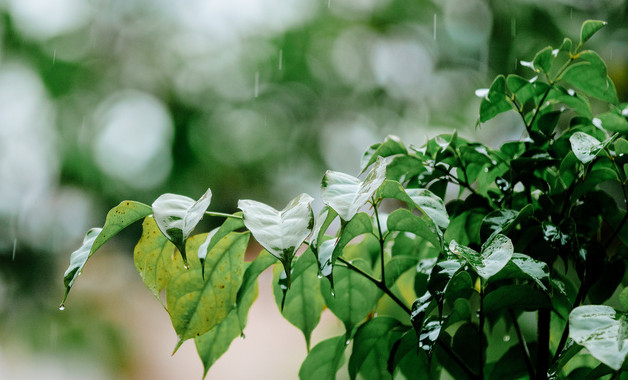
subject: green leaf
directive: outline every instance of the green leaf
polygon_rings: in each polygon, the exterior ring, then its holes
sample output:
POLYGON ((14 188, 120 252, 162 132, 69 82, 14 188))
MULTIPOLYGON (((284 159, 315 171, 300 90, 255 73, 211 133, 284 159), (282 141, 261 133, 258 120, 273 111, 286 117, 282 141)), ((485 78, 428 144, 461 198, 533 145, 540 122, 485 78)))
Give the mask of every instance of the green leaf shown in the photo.
POLYGON ((242 283, 236 297, 236 304, 238 305, 244 302, 243 300, 247 295, 249 289, 257 285, 259 275, 265 270, 277 261, 276 257, 272 255, 267 251, 263 250, 247 267, 242 278, 242 283))
POLYGON ((619 296, 619 299, 623 308, 628 311, 628 286, 621 291, 621 292, 619 296))
POLYGON ((386 263, 385 268, 385 284, 390 287, 397 281, 402 274, 411 269, 415 269, 418 263, 418 258, 410 256, 394 256, 386 263))
POLYGON ((551 308, 551 302, 548 295, 537 289, 527 285, 520 284, 518 285, 503 285, 485 295, 484 304, 485 313, 502 312, 508 308, 530 311, 538 310, 542 308, 551 308))
POLYGON ((314 224, 310 241, 310 247, 315 249, 319 246, 319 242, 323 241, 323 238, 328 227, 338 215, 335 211, 328 206, 324 206, 319 213, 317 217, 314 218, 314 224))
POLYGON ((415 189, 411 188, 406 190, 406 192, 423 213, 427 215, 436 225, 443 229, 448 227, 449 223, 449 217, 442 199, 440 198, 430 191, 426 189, 415 189))
POLYGON ((528 204, 519 211, 507 209, 496 210, 487 215, 482 221, 481 230, 481 236, 487 240, 491 240, 497 233, 507 234, 518 224, 533 213, 533 206, 528 204))
POLYGON ((587 348, 593 357, 615 370, 619 370, 628 353, 628 324, 626 320, 626 315, 617 313, 614 309, 608 306, 600 305, 588 305, 575 308, 569 315, 569 337, 579 344, 587 348))
POLYGON ((580 45, 584 44, 587 41, 597 32, 607 24, 606 22, 597 20, 586 20, 583 24, 581 28, 580 37, 580 45))
POLYGON ((194 339, 198 354, 203 364, 204 370, 203 376, 206 376, 209 369, 228 349, 232 341, 239 336, 242 336, 242 330, 246 324, 247 315, 250 308, 257 297, 258 293, 257 281, 252 286, 248 286, 241 300, 239 300, 236 305, 222 321, 212 329, 206 333, 194 339))
POLYGON ((64 275, 65 292, 61 306, 65 303, 69 292, 74 283, 81 272, 88 259, 103 245, 111 238, 133 223, 149 215, 152 211, 150 207, 142 203, 131 201, 124 201, 109 211, 106 217, 105 223, 103 227, 90 229, 87 233, 81 247, 70 255, 70 263, 64 275))
POLYGON ((355 237, 373 232, 373 222, 371 218, 368 214, 361 212, 354 216, 351 220, 344 224, 341 228, 340 234, 335 244, 332 259, 332 264, 334 263, 336 258, 342 255, 342 251, 355 237))
POLYGON ((570 107, 580 115, 590 119, 592 118, 592 113, 590 104, 587 98, 579 93, 571 89, 566 89, 561 86, 555 85, 550 91, 548 95, 547 100, 554 100, 566 105, 570 107))
POLYGON ((387 157, 400 154, 407 154, 407 149, 398 136, 392 135, 388 135, 385 139, 383 143, 372 145, 363 155, 360 165, 361 173, 362 173, 371 165, 376 162, 378 157, 387 157))
POLYGON ((617 154, 627 154, 628 152, 628 140, 627 140, 623 138, 619 138, 615 140, 614 145, 614 149, 617 154))
MULTIPOLYGON (((182 265, 174 265, 171 274, 171 278, 166 287, 166 296, 167 306, 173 326, 179 339, 177 349, 184 340, 202 335, 216 326, 229 314, 237 300, 237 294, 242 282, 244 267, 243 261, 250 234, 232 232, 220 241, 207 255, 205 263, 207 270, 204 280, 201 274, 200 262, 191 261, 190 268, 186 270, 182 265)), ((194 254, 205 239, 204 235, 197 235, 187 241, 188 252, 194 254)))
POLYGON ((437 263, 431 271, 428 280, 428 290, 437 300, 441 304, 442 304, 448 285, 454 276, 461 268, 464 262, 460 260, 445 260, 437 263))
POLYGON ((549 276, 550 274, 548 265, 542 261, 536 260, 526 255, 518 253, 514 253, 510 262, 496 275, 491 279, 498 280, 506 278, 513 279, 532 279, 544 292, 549 292, 549 276))
POLYGON ((529 377, 523 356, 525 354, 522 350, 521 346, 518 344, 510 347, 508 349, 498 360, 490 373, 489 380, 513 379, 524 379, 529 377))
MULTIPOLYGON (((204 277, 204 268, 205 270, 204 262, 207 255, 219 241, 230 233, 244 227, 243 219, 237 218, 227 218, 220 227, 217 228, 208 233, 205 242, 199 247, 198 256, 201 263, 202 272, 204 277)), ((241 213, 237 213, 236 216, 241 216, 241 213)))
POLYGON ((160 231, 153 217, 145 217, 142 225, 143 231, 140 239, 134 249, 134 262, 137 270, 144 283, 154 296, 160 301, 159 294, 166 286, 169 280, 172 262, 175 252, 175 247, 160 231))
POLYGON ((350 175, 344 173, 332 171, 327 171, 323 178, 321 188, 321 197, 324 203, 336 211, 344 221, 350 221, 359 209, 366 204, 385 180, 386 172, 386 166, 390 159, 378 157, 377 161, 367 176, 364 181, 350 175))
POLYGON ((600 141, 593 137, 585 133, 581 132, 575 132, 569 139, 573 151, 576 156, 581 162, 585 164, 590 162, 594 160, 597 155, 603 147, 603 145, 600 141))
POLYGON ((568 339, 563 349, 558 356, 548 371, 548 379, 557 379, 559 374, 565 365, 582 349, 582 346, 575 343, 572 339, 568 339))
POLYGON ((627 133, 628 131, 628 120, 623 116, 617 114, 613 112, 608 112, 596 116, 593 120, 593 124, 597 126, 605 129, 612 132, 627 133))
POLYGON ((439 248, 441 245, 441 240, 442 238, 440 234, 436 232, 435 227, 431 221, 427 221, 423 218, 412 213, 412 211, 405 209, 398 209, 389 215, 387 221, 387 227, 389 231, 400 231, 412 233, 425 239, 431 243, 434 247, 439 248))
POLYGON ((417 206, 413 200, 399 182, 392 180, 385 180, 383 184, 379 188, 376 195, 376 199, 396 199, 405 203, 408 208, 413 209, 417 207, 417 206))
POLYGON ((161 231, 177 248, 180 252, 185 266, 188 266, 186 250, 186 241, 196 226, 202 218, 210 203, 212 194, 210 188, 201 197, 197 202, 188 197, 169 193, 162 195, 154 201, 152 205, 155 221, 161 231))
POLYGON ((488 241, 483 245, 481 254, 468 247, 459 244, 452 240, 449 247, 450 251, 457 256, 462 258, 470 264, 475 270, 479 276, 487 280, 501 270, 510 260, 514 252, 514 248, 511 240, 504 235, 498 234, 488 241))
POLYGON ((299 380, 334 380, 339 369, 344 364, 345 358, 344 354, 346 347, 345 336, 339 336, 324 340, 317 344, 309 353, 302 364, 299 373, 299 380))
POLYGON ((602 59, 593 51, 585 51, 578 54, 578 61, 568 67, 562 76, 562 79, 574 86, 577 87, 587 94, 599 99, 613 104, 617 104, 618 100, 615 87, 612 81, 607 75, 607 71, 606 66, 602 59))
POLYGON ((507 77, 507 83, 508 87, 512 93, 514 93, 517 99, 521 105, 525 105, 529 101, 533 99, 536 95, 536 91, 533 83, 530 83, 530 81, 522 77, 517 75, 512 74, 507 77))
POLYGON ((358 371, 366 379, 387 379, 392 378, 390 373, 387 370, 387 361, 393 344, 400 338, 404 328, 396 319, 388 317, 377 317, 365 323, 357 330, 353 347, 353 351, 349 360, 349 375, 352 380, 357 377, 358 371), (365 371, 363 365, 369 365, 369 371, 365 371))
POLYGON ((547 46, 536 54, 533 61, 533 66, 536 72, 540 72, 549 73, 551 65, 553 59, 552 46, 547 46))
POLYGON ((269 252, 281 261, 287 275, 288 288, 291 283, 291 263, 295 254, 304 241, 311 232, 313 225, 313 215, 311 207, 312 197, 304 193, 293 199, 283 210, 279 211, 263 203, 251 200, 240 200, 237 205, 243 212, 245 225, 251 232, 257 241, 269 252))
MULTIPOLYGON (((380 291, 375 284, 360 274, 343 266, 336 266, 333 271, 334 283, 334 290, 333 294, 329 283, 325 282, 321 282, 321 292, 328 307, 344 324, 347 332, 347 336, 351 335, 354 327, 360 322, 372 311, 381 295, 380 291)), ((359 259, 351 261, 353 265, 370 274, 370 269, 368 264, 364 260, 359 259)))
POLYGON ((285 300, 282 300, 284 294, 278 282, 280 271, 275 270, 275 278, 273 282, 273 290, 278 307, 284 302, 281 312, 285 319, 298 328, 303 332, 308 350, 310 346, 310 340, 312 332, 319 322, 324 306, 324 300, 321 294, 320 287, 320 282, 317 277, 318 271, 317 264, 317 260, 311 252, 307 251, 297 258, 292 275, 292 286, 285 296, 285 300))
POLYGON ((485 122, 491 119, 501 113, 513 109, 512 104, 506 99, 506 80, 503 75, 499 75, 493 82, 488 92, 487 96, 483 98, 480 107, 480 121, 485 122))

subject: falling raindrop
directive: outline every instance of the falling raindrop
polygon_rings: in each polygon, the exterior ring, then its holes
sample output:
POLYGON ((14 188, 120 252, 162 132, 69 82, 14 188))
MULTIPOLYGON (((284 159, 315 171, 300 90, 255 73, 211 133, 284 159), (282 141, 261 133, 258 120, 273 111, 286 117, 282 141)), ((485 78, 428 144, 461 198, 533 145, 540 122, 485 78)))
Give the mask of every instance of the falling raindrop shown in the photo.
POLYGON ((504 343, 505 342, 509 342, 511 338, 509 335, 505 335, 503 338, 504 343))
POLYGON ((283 56, 282 49, 280 49, 279 52, 279 58, 278 69, 281 70, 282 70, 282 60, 283 56))
POLYGON ((437 15, 438 14, 434 13, 433 18, 433 39, 436 40, 437 28, 437 15))
POLYGON ((53 52, 53 66, 56 62, 56 49, 54 49, 53 52))
POLYGON ((255 82, 254 93, 254 97, 257 98, 259 93, 259 72, 258 70, 255 74, 255 82))
POLYGON ((570 8, 570 19, 573 19, 573 8, 570 8))
POLYGON ((65 310, 65 308, 64 304, 62 304, 59 306, 59 310, 61 311, 65 310))
POLYGON ((331 6, 331 0, 328 0, 328 8, 332 7, 331 6))
POLYGON ((513 16, 513 18, 511 18, 511 37, 513 37, 514 38, 516 34, 516 20, 513 16))
POLYGON ((17 242, 17 238, 15 238, 13 242, 13 243, 12 260, 15 261, 16 252, 17 242))

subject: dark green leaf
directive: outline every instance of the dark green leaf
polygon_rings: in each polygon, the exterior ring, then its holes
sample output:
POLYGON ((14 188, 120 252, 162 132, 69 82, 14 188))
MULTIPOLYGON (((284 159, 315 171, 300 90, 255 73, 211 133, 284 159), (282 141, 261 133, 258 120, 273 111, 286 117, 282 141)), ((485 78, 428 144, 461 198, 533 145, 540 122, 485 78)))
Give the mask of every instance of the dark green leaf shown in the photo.
POLYGON ((621 292, 619 296, 619 299, 623 308, 628 311, 628 286, 621 291, 621 292))
POLYGON ((506 81, 504 75, 500 75, 493 81, 486 97, 483 97, 480 108, 480 121, 485 122, 491 119, 501 113, 513 109, 512 104, 506 99, 506 81))
POLYGON ((534 69, 538 72, 549 73, 550 71, 551 65, 553 58, 553 50, 551 46, 547 46, 536 54, 533 60, 533 65, 534 69))
POLYGON ((600 141, 593 137, 585 133, 581 132, 575 132, 569 139, 573 151, 576 156, 581 162, 585 164, 590 162, 594 160, 597 155, 603 147, 603 145, 600 141))
POLYGON ((484 301, 484 309, 486 313, 501 312, 509 308, 520 309, 527 311, 531 311, 538 310, 542 308, 551 308, 551 302, 547 295, 541 291, 531 286, 521 284, 519 285, 503 285, 487 294, 484 301))
POLYGON ((393 344, 400 338, 404 328, 396 319, 388 317, 377 317, 365 323, 356 331, 353 347, 353 351, 349 360, 349 373, 351 379, 355 379, 359 371, 365 379, 387 379, 392 378, 390 374, 387 370, 387 361, 393 344), (369 364, 369 371, 364 371, 363 366, 369 364))
POLYGON ((578 62, 569 66, 562 76, 562 79, 579 88, 584 92, 589 95, 604 101, 615 104, 618 103, 615 87, 611 79, 607 75, 607 71, 606 66, 602 59, 594 52, 590 51, 585 51, 578 54, 578 62))
POLYGON ((549 268, 547 264, 542 261, 536 260, 524 254, 514 253, 510 262, 496 275, 491 279, 498 280, 506 278, 515 279, 531 279, 545 292, 549 292, 549 268))
MULTIPOLYGON (((380 291, 375 284, 360 274, 343 266, 336 266, 333 271, 334 285, 334 293, 327 282, 321 282, 321 291, 325 301, 330 310, 343 322, 346 328, 348 337, 352 332, 354 327, 366 317, 374 308, 381 295, 380 291)), ((368 273, 370 272, 369 265, 364 261, 360 259, 351 261, 353 265, 368 273)))
POLYGON ((299 373, 299 379, 304 380, 335 380, 337 372, 343 364, 345 358, 344 354, 346 346, 345 338, 343 335, 338 337, 330 338, 319 343, 311 350, 301 366, 299 373))
POLYGON ((371 218, 368 214, 361 212, 354 216, 352 219, 342 226, 339 237, 335 245, 333 253, 332 264, 334 263, 336 258, 342 255, 342 251, 355 237, 373 232, 373 222, 371 218))
POLYGON ((508 234, 514 227, 533 213, 533 206, 528 204, 519 211, 506 209, 495 210, 482 219, 481 231, 481 235, 484 239, 489 240, 499 233, 508 234))
POLYGON ((524 357, 525 353, 522 350, 521 346, 518 344, 510 347, 500 358, 495 364, 489 376, 489 380, 516 379, 529 378, 524 357))
POLYGON ((597 20, 588 20, 583 23, 581 28, 580 37, 580 45, 584 44, 587 41, 598 31, 606 25, 606 22, 597 20))
POLYGON ((382 144, 373 144, 363 155, 360 165, 361 171, 362 173, 380 157, 387 157, 399 154, 407 154, 407 149, 399 137, 392 135, 388 135, 382 144))
POLYGON ((570 360, 582 349, 582 346, 575 343, 572 339, 568 339, 563 349, 558 356, 548 371, 548 379, 556 379, 559 373, 570 360))
POLYGON ((62 305, 66 300, 70 289, 82 271, 88 259, 104 244, 111 238, 133 223, 149 215, 152 211, 150 207, 142 203, 131 201, 123 201, 117 206, 110 210, 107 215, 103 228, 93 228, 88 231, 81 247, 70 255, 70 263, 64 275, 65 294, 63 298, 62 305))
POLYGON ((397 280, 402 274, 411 269, 415 269, 418 262, 418 260, 416 257, 406 256, 394 256, 391 260, 386 263, 385 268, 385 273, 386 277, 385 282, 387 286, 391 287, 397 280))
POLYGON ((436 232, 435 227, 432 222, 414 214, 410 210, 404 209, 398 209, 389 215, 387 221, 387 227, 389 231, 397 231, 410 232, 425 239, 430 242, 433 246, 437 248, 441 246, 441 241, 442 237, 436 232))
POLYGON ((594 125, 605 129, 612 132, 627 133, 628 131, 628 120, 623 116, 613 112, 608 112, 596 116, 593 120, 594 125))
POLYGON ((186 250, 186 241, 196 226, 202 218, 211 201, 212 194, 210 188, 201 197, 197 202, 186 196, 168 193, 162 195, 154 201, 152 205, 155 221, 161 231, 177 248, 180 252, 185 266, 188 266, 186 250))
MULTIPOLYGON (((304 335, 308 349, 310 346, 310 340, 312 332, 319 322, 324 306, 324 301, 320 289, 320 282, 317 276, 318 272, 317 261, 312 253, 306 250, 297 260, 292 275, 292 285, 285 295, 285 301, 281 312, 285 319, 302 331, 304 335)), ((278 277, 282 271, 275 271, 275 278, 273 282, 273 289, 276 301, 278 306, 282 304, 284 293, 278 284, 278 277)))
POLYGON ((626 320, 626 315, 618 314, 612 307, 601 305, 588 305, 575 308, 570 314, 569 319, 569 337, 579 344, 587 348, 594 357, 615 370, 619 370, 628 354, 628 323, 626 320))

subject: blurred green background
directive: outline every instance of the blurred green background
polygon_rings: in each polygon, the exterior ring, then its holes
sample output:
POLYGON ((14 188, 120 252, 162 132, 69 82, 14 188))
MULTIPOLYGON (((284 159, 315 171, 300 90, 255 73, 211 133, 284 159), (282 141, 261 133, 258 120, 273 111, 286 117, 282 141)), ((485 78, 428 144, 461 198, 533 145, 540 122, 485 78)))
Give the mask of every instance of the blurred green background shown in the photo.
MULTIPOLYGON (((462 135, 494 145, 503 140, 522 137, 516 114, 505 114, 476 130, 479 100, 473 90, 489 86, 495 74, 528 71, 519 64, 547 45, 558 45, 565 35, 577 40, 581 23, 588 18, 608 21, 608 26, 587 44, 607 61, 621 100, 628 100, 628 6, 626 0, 440 0, 188 0, 184 2, 150 0, 0 0, 0 379, 62 378, 121 379, 171 378, 169 370, 159 370, 177 340, 168 328, 168 316, 142 287, 132 265, 132 246, 139 237, 138 225, 110 243, 89 264, 70 297, 64 313, 57 309, 63 293, 62 274, 88 227, 102 225, 106 211, 126 198, 151 203, 160 193, 171 192, 198 198, 209 186, 213 192, 212 211, 234 212, 238 199, 253 198, 279 208, 301 191, 318 197, 319 181, 327 168, 356 175, 362 151, 392 133, 418 146, 429 136, 457 129, 462 135), (154 354, 156 344, 165 344, 166 351, 154 354), (157 333, 170 337, 164 343, 157 333)), ((191 347, 177 356, 187 356, 194 364, 192 375, 200 377, 200 366, 191 347)), ((169 363, 171 373, 184 373, 190 366, 186 361, 169 363)), ((306 351, 299 340, 303 352, 296 357, 296 370, 306 351)), ((251 344, 253 354, 265 348, 251 344)), ((277 313, 271 306, 259 312, 277 313)), ((296 373, 286 370, 286 378, 294 378, 296 373)), ((277 329, 293 329, 286 322, 277 329)))

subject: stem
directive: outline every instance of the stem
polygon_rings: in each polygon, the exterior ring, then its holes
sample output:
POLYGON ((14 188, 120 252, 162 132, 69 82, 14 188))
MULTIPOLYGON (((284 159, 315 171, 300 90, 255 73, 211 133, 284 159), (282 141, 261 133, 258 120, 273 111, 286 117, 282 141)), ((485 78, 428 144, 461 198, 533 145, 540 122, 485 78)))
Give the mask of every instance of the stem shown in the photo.
POLYGON ((375 216, 377 223, 379 238, 378 236, 380 247, 380 251, 381 271, 381 281, 385 287, 386 285, 384 263, 384 240, 381 227, 381 223, 379 218, 376 201, 372 200, 374 211, 375 216))
POLYGON ((238 215, 224 213, 218 212, 206 211, 205 214, 211 216, 221 217, 237 219, 243 219, 243 217, 238 215))
MULTIPOLYGON (((526 128, 528 132, 529 133, 532 127, 537 116, 540 112, 540 110, 548 95, 552 88, 553 88, 552 83, 550 83, 541 100, 535 110, 532 119, 531 119, 529 124, 526 124, 526 128)), ((524 122, 525 124, 525 119, 524 122)))
POLYGON ((549 369, 549 349, 550 327, 550 309, 539 309, 538 314, 537 330, 538 338, 537 367, 537 379, 547 379, 547 373, 549 369))
MULTIPOLYGON (((567 322, 565 326, 560 340, 556 351, 552 361, 553 363, 557 361, 561 353, 565 346, 569 336, 569 323, 567 322)), ((587 290, 583 282, 579 288, 573 307, 574 308, 578 307, 582 302, 586 296, 587 290)))
POLYGON ((381 290, 387 295, 404 310, 407 314, 411 315, 411 309, 386 286, 383 281, 376 279, 369 274, 365 272, 348 261, 342 257, 338 257, 338 261, 342 262, 344 264, 350 269, 370 280, 372 282, 381 290))
POLYGON ((513 322, 520 346, 523 352, 525 360, 526 367, 528 372, 531 379, 534 379, 536 376, 527 344, 523 336, 516 316, 512 310, 509 310, 509 313, 513 322))
POLYGON ((485 352, 484 347, 485 343, 484 331, 485 318, 484 311, 484 285, 480 278, 480 299, 479 322, 479 335, 480 365, 480 378, 484 380, 484 374, 485 352))

